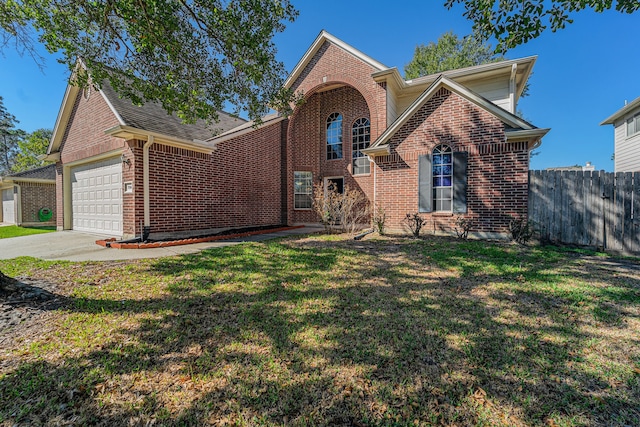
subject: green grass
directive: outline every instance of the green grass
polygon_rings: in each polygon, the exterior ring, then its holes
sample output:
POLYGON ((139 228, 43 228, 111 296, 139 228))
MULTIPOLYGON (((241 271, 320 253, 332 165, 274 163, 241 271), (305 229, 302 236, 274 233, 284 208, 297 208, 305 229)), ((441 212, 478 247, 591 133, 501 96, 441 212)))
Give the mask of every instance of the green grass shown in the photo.
POLYGON ((0 227, 0 239, 24 236, 28 235, 46 233, 51 232, 56 230, 56 226, 32 227, 22 227, 14 225, 4 226, 0 227))
POLYGON ((417 240, 374 236, 358 242, 335 236, 315 236, 232 246, 190 255, 153 260, 100 263, 47 262, 26 258, 0 262, 0 270, 11 275, 53 281, 66 302, 63 308, 36 316, 20 328, 0 330, 0 425, 101 424, 280 426, 339 425, 391 426, 440 425, 527 426, 640 425, 640 342, 640 264, 637 259, 620 259, 550 247, 542 248, 436 238, 417 240))

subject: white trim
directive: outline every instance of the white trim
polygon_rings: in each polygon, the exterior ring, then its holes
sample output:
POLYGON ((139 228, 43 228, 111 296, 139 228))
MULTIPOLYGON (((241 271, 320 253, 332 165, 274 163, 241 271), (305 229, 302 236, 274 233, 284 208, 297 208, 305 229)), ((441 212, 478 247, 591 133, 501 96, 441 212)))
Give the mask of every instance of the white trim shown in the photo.
POLYGON ((624 106, 624 107, 620 109, 600 123, 600 125, 615 124, 615 121, 630 113, 635 107, 640 106, 640 97, 638 97, 624 106))
POLYGON ((61 144, 70 116, 72 112, 79 89, 79 88, 68 83, 56 120, 49 145, 47 151, 47 155, 51 155, 58 150, 61 144), (73 98, 73 103, 69 106, 70 98, 73 98))
POLYGON ((332 35, 323 29, 289 75, 284 84, 284 88, 290 88, 300 75, 304 69, 325 42, 331 43, 339 47, 377 70, 385 70, 389 68, 383 64, 358 50, 332 35))
POLYGON ((377 152, 372 148, 377 148, 385 145, 392 136, 438 91, 441 87, 445 87, 451 91, 459 95, 483 109, 492 114, 503 122, 512 127, 527 130, 533 130, 533 126, 468 89, 441 74, 409 107, 405 111, 392 125, 385 130, 371 146, 367 154, 377 152))
POLYGON ((113 106, 112 104, 102 90, 99 90, 103 98, 109 107, 111 111, 116 117, 120 125, 125 126, 126 124, 122 118, 113 106))

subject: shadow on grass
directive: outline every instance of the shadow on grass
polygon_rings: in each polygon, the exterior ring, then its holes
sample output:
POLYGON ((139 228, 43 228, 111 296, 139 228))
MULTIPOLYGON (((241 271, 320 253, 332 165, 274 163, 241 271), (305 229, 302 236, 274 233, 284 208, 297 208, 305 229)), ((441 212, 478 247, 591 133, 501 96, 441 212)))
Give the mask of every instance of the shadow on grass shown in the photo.
POLYGON ((608 288, 589 285, 590 268, 572 268, 579 259, 554 251, 433 239, 418 241, 397 240, 329 242, 319 239, 292 240, 242 245, 156 261, 135 273, 162 281, 170 292, 156 298, 104 299, 88 297, 71 300, 70 311, 99 318, 103 315, 144 316, 132 326, 117 329, 118 336, 78 356, 68 355, 55 364, 42 360, 25 364, 0 379, 0 420, 30 424, 68 423, 110 425, 158 423, 164 425, 242 424, 253 425, 390 425, 442 424, 536 425, 552 421, 563 425, 640 425, 638 379, 621 358, 626 348, 610 348, 609 360, 595 350, 600 345, 639 348, 637 339, 612 340, 610 332, 623 332, 640 300, 639 288, 621 279, 608 288), (604 320, 606 331, 585 323, 604 320))

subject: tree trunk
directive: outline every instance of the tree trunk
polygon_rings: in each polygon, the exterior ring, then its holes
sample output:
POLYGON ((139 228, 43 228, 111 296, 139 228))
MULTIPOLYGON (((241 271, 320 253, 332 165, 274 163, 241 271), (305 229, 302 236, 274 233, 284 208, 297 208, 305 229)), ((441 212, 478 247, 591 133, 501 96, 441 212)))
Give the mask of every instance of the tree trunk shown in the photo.
POLYGON ((17 282, 12 278, 5 275, 0 271, 0 293, 8 293, 12 292, 16 290, 15 282, 17 282))

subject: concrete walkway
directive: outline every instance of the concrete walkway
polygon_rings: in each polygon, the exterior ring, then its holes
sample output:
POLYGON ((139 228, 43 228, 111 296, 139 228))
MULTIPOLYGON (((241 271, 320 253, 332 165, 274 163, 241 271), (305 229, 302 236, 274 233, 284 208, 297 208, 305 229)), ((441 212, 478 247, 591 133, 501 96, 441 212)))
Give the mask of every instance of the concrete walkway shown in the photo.
POLYGON ((49 260, 90 261, 101 261, 155 258, 177 255, 195 253, 205 249, 228 246, 249 242, 262 241, 292 235, 309 234, 323 229, 319 227, 307 227, 252 236, 242 238, 162 248, 121 250, 101 247, 94 242, 105 237, 96 235, 74 231, 64 231, 17 237, 12 238, 0 239, 0 259, 9 259, 24 256, 29 256, 49 260))

